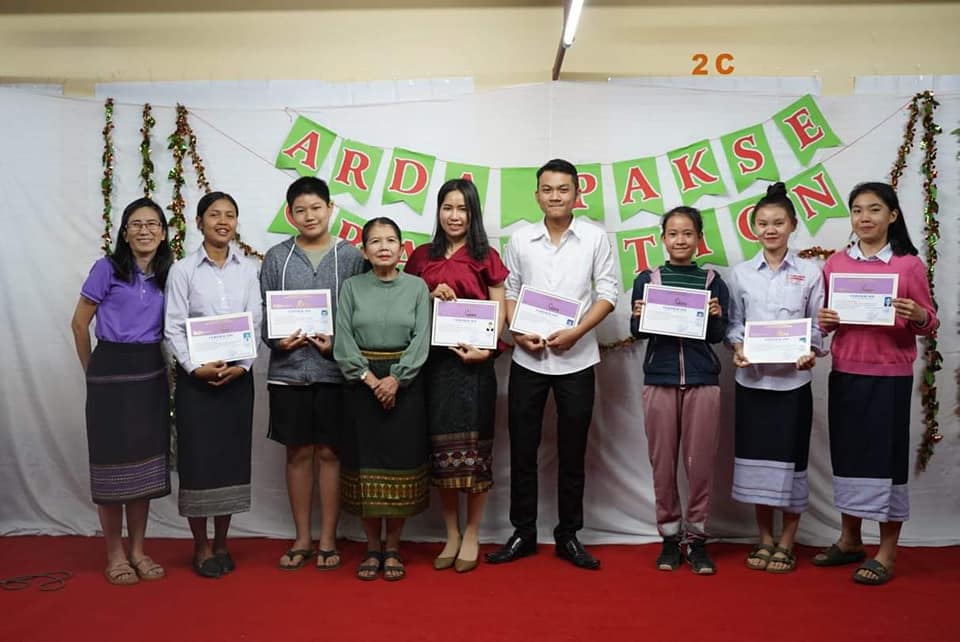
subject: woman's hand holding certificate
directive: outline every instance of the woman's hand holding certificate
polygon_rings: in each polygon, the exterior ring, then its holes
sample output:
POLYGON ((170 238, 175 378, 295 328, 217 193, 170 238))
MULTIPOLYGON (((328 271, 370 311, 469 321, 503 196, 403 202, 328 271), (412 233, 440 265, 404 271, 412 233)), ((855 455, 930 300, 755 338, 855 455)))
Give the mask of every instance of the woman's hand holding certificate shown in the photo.
POLYGON ((455 348, 459 346, 468 346, 493 350, 497 345, 497 322, 499 318, 499 301, 459 299, 450 301, 434 298, 431 345, 455 348))
POLYGON ((891 326, 895 324, 896 309, 894 304, 897 294, 899 274, 890 274, 834 273, 830 275, 828 309, 836 313, 839 324, 854 324, 891 326))
POLYGON ((187 319, 186 324, 188 348, 191 362, 203 364, 210 364, 256 358, 256 339, 254 335, 252 314, 247 312, 203 317, 195 317, 187 319))
POLYGON ((708 316, 717 316, 719 311, 719 301, 711 301, 711 293, 707 290, 700 290, 650 284, 645 285, 644 302, 639 306, 640 312, 639 330, 645 333, 675 336, 683 338, 704 339, 706 335, 708 316))
POLYGON ((811 339, 811 318, 768 321, 746 321, 742 351, 742 358, 750 364, 779 364, 786 363, 797 364, 797 368, 808 368, 812 366, 809 362, 811 339))

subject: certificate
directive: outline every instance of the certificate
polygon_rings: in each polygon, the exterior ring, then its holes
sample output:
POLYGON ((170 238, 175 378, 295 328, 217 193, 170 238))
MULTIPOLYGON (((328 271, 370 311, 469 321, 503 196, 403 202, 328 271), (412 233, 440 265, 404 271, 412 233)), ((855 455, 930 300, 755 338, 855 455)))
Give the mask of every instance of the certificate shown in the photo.
POLYGON ((841 324, 854 324, 895 326, 895 310, 891 301, 897 297, 899 274, 865 274, 835 273, 830 275, 828 308, 838 313, 841 324))
POLYGON ((700 290, 658 285, 648 283, 645 288, 645 297, 639 324, 639 332, 704 340, 706 335, 709 301, 712 294, 707 290, 700 290))
POLYGON ((289 336, 298 329, 304 334, 311 335, 320 334, 333 335, 333 319, 331 307, 331 294, 329 289, 266 291, 266 310, 268 339, 281 339, 289 336))
POLYGON ((510 327, 511 331, 522 334, 538 335, 542 338, 546 338, 556 331, 575 327, 579 321, 582 310, 582 305, 580 301, 554 295, 547 292, 522 285, 518 298, 510 327))
POLYGON ((462 343, 478 348, 494 350, 497 346, 497 321, 499 317, 499 301, 459 299, 450 302, 434 299, 431 343, 435 346, 456 346, 462 343))
POLYGON ((811 350, 811 318, 768 321, 747 321, 744 335, 743 354, 751 364, 770 364, 795 363, 799 358, 808 354, 811 350))
POLYGON ((187 318, 186 324, 188 347, 191 361, 197 364, 203 364, 221 361, 227 362, 255 358, 257 339, 254 335, 253 319, 250 312, 237 313, 204 317, 187 318))

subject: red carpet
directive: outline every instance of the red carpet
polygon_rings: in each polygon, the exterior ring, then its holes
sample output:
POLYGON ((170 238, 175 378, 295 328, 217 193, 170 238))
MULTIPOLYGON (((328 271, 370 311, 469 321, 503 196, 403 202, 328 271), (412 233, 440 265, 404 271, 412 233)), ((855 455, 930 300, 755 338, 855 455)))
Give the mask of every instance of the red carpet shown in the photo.
POLYGON ((359 543, 341 542, 346 567, 324 574, 307 567, 292 573, 274 568, 285 543, 261 539, 233 540, 232 552, 240 568, 221 580, 200 579, 187 568, 191 544, 185 540, 149 540, 148 552, 168 569, 167 579, 125 587, 110 586, 102 577, 102 541, 77 537, 9 537, 0 539, 0 574, 1 578, 61 569, 75 573, 64 590, 44 594, 36 589, 0 592, 0 641, 57 640, 191 641, 410 640, 603 640, 645 640, 813 642, 960 640, 956 615, 960 578, 960 548, 901 548, 896 579, 884 587, 862 587, 850 581, 851 567, 820 569, 808 564, 814 550, 801 548, 799 571, 784 577, 745 569, 746 545, 717 544, 710 547, 720 570, 714 577, 696 577, 685 568, 669 574, 652 568, 659 545, 591 547, 604 565, 600 572, 581 571, 554 557, 552 546, 541 545, 539 555, 502 566, 482 565, 466 575, 433 571, 431 561, 440 548, 438 544, 406 544, 408 578, 398 583, 356 581, 351 573, 363 548, 359 543))

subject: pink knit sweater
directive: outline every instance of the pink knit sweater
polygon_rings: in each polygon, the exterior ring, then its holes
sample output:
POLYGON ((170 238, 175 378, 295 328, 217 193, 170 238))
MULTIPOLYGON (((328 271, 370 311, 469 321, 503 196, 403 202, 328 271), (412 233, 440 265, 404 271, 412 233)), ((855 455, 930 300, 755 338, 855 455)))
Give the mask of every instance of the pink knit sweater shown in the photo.
POLYGON ((844 373, 879 376, 911 376, 916 355, 916 335, 930 335, 940 325, 934 310, 926 277, 926 269, 923 263, 914 255, 893 256, 889 263, 857 260, 849 256, 845 250, 832 255, 824 265, 824 286, 827 291, 825 300, 829 301, 829 283, 831 273, 899 274, 898 297, 911 299, 927 311, 927 321, 922 327, 898 316, 894 326, 878 326, 843 324, 836 329, 831 346, 833 369, 844 373))

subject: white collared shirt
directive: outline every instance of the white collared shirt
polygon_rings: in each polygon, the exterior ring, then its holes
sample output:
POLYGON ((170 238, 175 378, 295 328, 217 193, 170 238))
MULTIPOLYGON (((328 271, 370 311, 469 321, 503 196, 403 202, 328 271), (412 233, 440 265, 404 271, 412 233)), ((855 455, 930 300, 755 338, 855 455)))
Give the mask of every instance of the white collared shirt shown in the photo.
MULTIPOLYGON (((619 296, 619 287, 611 246, 605 231, 596 225, 576 216, 562 236, 558 247, 552 244, 544 221, 526 226, 513 234, 504 252, 504 263, 510 271, 505 283, 506 299, 517 301, 522 284, 580 301, 585 315, 596 300, 605 300, 615 307, 619 296)), ((570 350, 561 352, 546 347, 538 353, 530 353, 517 346, 513 351, 513 359, 518 365, 535 372, 552 375, 569 374, 583 370, 599 362, 599 352, 594 330, 590 330, 570 350)))
POLYGON ((884 263, 889 264, 894 255, 890 244, 888 243, 875 254, 872 256, 868 257, 863 254, 858 241, 848 247, 847 254, 852 258, 859 261, 881 261, 884 263))
MULTIPOLYGON (((228 254, 222 268, 211 260, 202 244, 195 252, 176 262, 170 269, 166 283, 164 336, 166 347, 188 374, 201 365, 190 360, 186 332, 186 322, 187 318, 242 312, 252 312, 254 327, 254 336, 259 336, 262 313, 257 264, 254 260, 241 256, 232 243, 228 248, 228 254)), ((254 360, 242 360, 235 363, 248 371, 254 360)))
MULTIPOLYGON (((743 343, 746 321, 763 321, 811 318, 811 348, 819 356, 826 356, 816 313, 824 304, 824 289, 821 269, 815 261, 800 258, 790 249, 776 270, 770 270, 762 251, 751 259, 735 266, 729 274, 730 304, 727 344, 743 343)), ((798 371, 794 364, 762 364, 736 369, 736 381, 743 386, 756 389, 775 390, 792 390, 811 382, 811 371, 798 371)))

